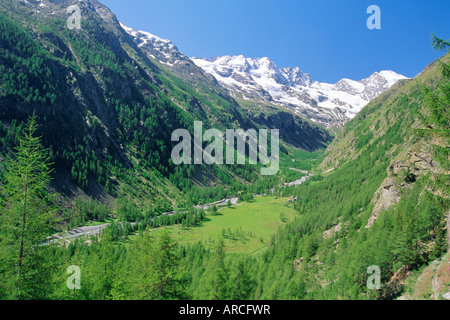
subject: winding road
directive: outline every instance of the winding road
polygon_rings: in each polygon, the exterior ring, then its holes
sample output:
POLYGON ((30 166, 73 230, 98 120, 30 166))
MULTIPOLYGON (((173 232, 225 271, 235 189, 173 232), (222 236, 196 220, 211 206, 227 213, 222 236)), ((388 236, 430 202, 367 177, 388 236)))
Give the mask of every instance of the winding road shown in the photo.
MULTIPOLYGON (((89 236, 97 234, 107 227, 110 223, 101 224, 92 226, 84 226, 76 228, 72 230, 60 233, 55 234, 51 237, 52 239, 46 243, 52 243, 61 240, 68 242, 70 242, 69 239, 77 238, 83 236, 89 236)), ((238 197, 233 196, 211 203, 200 205, 194 206, 194 208, 206 210, 215 205, 218 207, 226 206, 229 200, 231 205, 237 205, 238 197)), ((287 186, 299 185, 303 183, 312 176, 309 172, 291 168, 291 170, 302 172, 309 175, 302 177, 302 178, 292 182, 284 184, 285 188, 287 186)), ((174 215, 177 211, 171 211, 160 214, 163 215, 174 215)))

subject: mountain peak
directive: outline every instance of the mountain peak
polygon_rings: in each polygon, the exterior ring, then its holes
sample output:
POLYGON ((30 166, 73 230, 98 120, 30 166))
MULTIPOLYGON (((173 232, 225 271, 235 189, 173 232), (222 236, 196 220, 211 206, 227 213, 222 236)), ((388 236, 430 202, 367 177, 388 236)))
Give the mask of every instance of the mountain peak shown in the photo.
POLYGON ((391 70, 382 70, 381 72, 375 73, 387 80, 391 86, 397 82, 397 81, 402 80, 408 79, 408 78, 391 70))
POLYGON ((150 43, 152 46, 163 47, 170 50, 178 50, 177 48, 170 40, 161 38, 157 36, 146 31, 135 30, 127 26, 120 22, 119 23, 121 26, 127 33, 140 42, 138 45, 140 47, 144 46, 150 43))
POLYGON ((180 62, 191 63, 213 77, 219 85, 228 90, 233 97, 237 94, 245 100, 254 100, 278 105, 292 110, 296 113, 326 127, 341 126, 351 119, 366 105, 374 98, 388 89, 398 81, 407 78, 391 70, 384 70, 374 73, 367 78, 358 81, 344 78, 333 84, 312 82, 310 75, 301 71, 299 67, 288 67, 280 68, 269 57, 249 58, 241 54, 220 56, 208 58, 189 58, 182 54, 170 40, 163 39, 145 31, 137 31, 122 24, 123 29, 134 38, 135 43, 146 51, 150 56, 171 67, 180 62))
POLYGON ((124 23, 119 22, 121 27, 131 36, 136 44, 153 58, 159 61, 160 63, 171 66, 182 61, 184 62, 189 59, 178 50, 178 49, 170 40, 161 38, 149 32, 145 31, 136 30, 123 24, 124 23))
POLYGON ((340 126, 353 117, 371 100, 388 89, 399 80, 407 78, 390 70, 376 72, 367 78, 359 81, 344 78, 333 84, 316 82, 312 83, 310 76, 301 71, 299 67, 291 67, 279 68, 269 57, 255 58, 246 58, 242 55, 236 56, 227 55, 208 59, 192 58, 195 64, 216 78, 219 83, 228 90, 241 93, 244 99, 255 97, 264 101, 282 106, 308 117, 313 121, 321 123, 327 126, 340 126))

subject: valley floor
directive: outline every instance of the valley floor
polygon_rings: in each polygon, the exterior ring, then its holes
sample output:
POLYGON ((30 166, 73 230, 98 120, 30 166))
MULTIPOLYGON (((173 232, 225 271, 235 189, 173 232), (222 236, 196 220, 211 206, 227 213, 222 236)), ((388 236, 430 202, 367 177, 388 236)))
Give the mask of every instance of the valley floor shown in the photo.
MULTIPOLYGON (((182 229, 180 226, 169 227, 171 236, 175 240, 181 245, 191 244, 199 241, 206 245, 210 244, 220 236, 223 236, 225 245, 225 251, 232 253, 260 253, 269 243, 272 235, 282 226, 294 220, 296 212, 288 203, 289 198, 280 198, 269 196, 259 196, 254 198, 254 202, 247 202, 231 207, 221 209, 216 215, 208 214, 206 219, 201 226, 182 229)), ((159 228, 155 233, 162 232, 159 228)))

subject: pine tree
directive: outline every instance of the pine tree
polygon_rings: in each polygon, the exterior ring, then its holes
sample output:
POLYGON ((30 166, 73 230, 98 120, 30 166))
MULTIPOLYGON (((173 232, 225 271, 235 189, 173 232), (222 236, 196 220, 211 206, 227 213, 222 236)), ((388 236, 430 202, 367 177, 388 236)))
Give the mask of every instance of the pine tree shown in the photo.
POLYGON ((228 270, 225 264, 225 247, 223 238, 219 238, 215 243, 212 252, 212 256, 206 270, 202 280, 204 289, 208 299, 217 300, 224 300, 228 298, 228 270))
POLYGON ((186 298, 186 293, 184 288, 185 282, 181 279, 181 275, 178 264, 178 255, 176 251, 177 244, 170 236, 166 228, 156 239, 152 238, 149 233, 144 234, 142 238, 135 241, 131 250, 132 257, 130 261, 130 274, 128 279, 130 279, 129 292, 130 297, 134 299, 168 300, 175 299, 186 298))
POLYGON ((7 160, 5 176, 5 183, 2 193, 4 199, 0 214, 0 248, 1 252, 0 261, 1 268, 0 277, 1 294, 10 299, 44 298, 48 289, 48 271, 45 252, 50 247, 44 244, 46 236, 50 234, 54 213, 50 197, 45 190, 50 181, 50 166, 46 150, 42 149, 39 137, 34 137, 37 129, 36 118, 34 114, 28 121, 24 133, 19 139, 19 144, 14 155, 7 160))
POLYGON ((252 293, 256 286, 256 282, 251 275, 249 268, 245 263, 244 259, 238 258, 231 272, 230 279, 230 298, 236 300, 241 300, 250 299, 252 293))

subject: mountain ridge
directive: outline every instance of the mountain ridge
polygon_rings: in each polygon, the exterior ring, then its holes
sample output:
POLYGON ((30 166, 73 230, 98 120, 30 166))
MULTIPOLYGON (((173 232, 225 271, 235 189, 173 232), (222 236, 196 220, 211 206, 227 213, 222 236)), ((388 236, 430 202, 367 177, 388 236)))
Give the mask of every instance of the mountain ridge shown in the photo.
POLYGON ((192 62, 206 74, 211 76, 218 85, 226 89, 235 98, 237 93, 242 100, 259 100, 271 104, 278 105, 327 128, 340 127, 355 116, 368 102, 389 88, 398 81, 409 78, 390 70, 375 72, 367 78, 357 81, 344 78, 333 84, 312 81, 310 74, 302 72, 299 67, 289 67, 279 68, 269 57, 255 58, 248 58, 242 55, 228 55, 208 58, 188 57, 181 52, 171 40, 161 38, 149 32, 136 30, 121 23, 125 31, 131 35, 139 46, 145 48, 152 57, 170 68, 180 71, 179 65, 189 65, 189 76, 196 77, 204 77, 197 69, 192 66, 192 62))
MULTIPOLYGON (((171 133, 182 127, 192 132, 194 120, 203 121, 204 128, 229 129, 257 129, 284 124, 280 131, 281 143, 311 151, 326 147, 331 138, 327 131, 283 110, 278 110, 260 117, 247 114, 236 101, 204 74, 202 70, 189 61, 176 72, 148 56, 148 52, 140 48, 122 27, 113 12, 96 0, 55 0, 27 1, 14 0, 0 3, 0 70, 0 134, 1 156, 13 152, 16 134, 29 116, 35 111, 44 146, 51 151, 51 159, 55 164, 53 190, 70 199, 81 196, 109 202, 111 198, 134 196, 144 202, 162 202, 173 205, 178 201, 184 202, 182 195, 195 187, 215 188, 219 185, 232 185, 237 181, 240 189, 243 182, 258 179, 253 167, 201 166, 190 167, 176 166, 170 161, 172 146, 171 133), (67 8, 74 4, 79 5, 82 17, 80 30, 68 30, 67 25, 67 8), (198 72, 198 77, 191 77, 189 68, 198 72)), ((282 144, 282 153, 287 151, 282 144)), ((219 197, 219 192, 211 195, 219 197)))
POLYGON ((223 57, 204 59, 193 58, 194 63, 216 78, 220 84, 231 91, 242 93, 243 100, 257 98, 280 105, 327 127, 340 127, 355 116, 362 108, 374 98, 388 89, 399 80, 406 80, 407 78, 390 70, 383 70, 379 72, 375 72, 367 78, 357 81, 344 78, 333 84, 312 81, 310 75, 301 71, 298 67, 292 68, 278 68, 275 63, 266 57, 254 59, 241 56, 223 56, 223 57))

